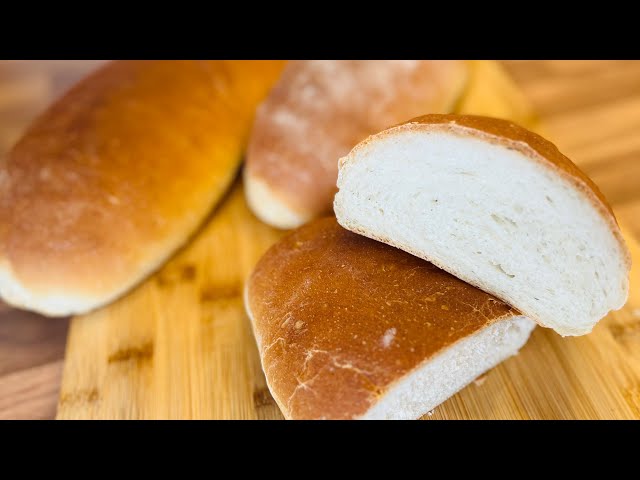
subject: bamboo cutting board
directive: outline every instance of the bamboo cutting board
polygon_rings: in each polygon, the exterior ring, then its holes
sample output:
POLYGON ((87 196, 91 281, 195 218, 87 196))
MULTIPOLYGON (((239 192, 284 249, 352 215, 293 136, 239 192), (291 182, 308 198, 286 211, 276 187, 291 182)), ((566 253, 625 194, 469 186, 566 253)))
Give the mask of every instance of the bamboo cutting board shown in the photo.
MULTIPOLYGON (((274 419, 282 417, 265 384, 252 334, 242 303, 243 282, 262 253, 283 234, 253 218, 246 206, 239 181, 192 242, 162 269, 126 297, 97 312, 73 319, 70 329, 58 413, 60 419, 83 418, 140 419, 153 418, 213 418, 274 419)), ((577 338, 564 338, 538 327, 518 357, 511 358, 434 410, 427 418, 640 418, 640 272, 637 266, 632 274, 631 298, 627 306, 599 323, 591 335, 577 338)), ((458 110, 506 117, 531 125, 534 119, 527 102, 495 63, 474 61, 470 87, 458 110)), ((640 247, 627 235, 636 266, 640 263, 640 247)))

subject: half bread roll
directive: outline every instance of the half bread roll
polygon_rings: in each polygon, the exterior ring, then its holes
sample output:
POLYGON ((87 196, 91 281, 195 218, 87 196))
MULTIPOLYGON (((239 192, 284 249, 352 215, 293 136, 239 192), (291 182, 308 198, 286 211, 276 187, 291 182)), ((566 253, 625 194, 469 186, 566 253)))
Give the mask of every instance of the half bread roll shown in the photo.
POLYGON ((400 248, 430 262, 512 305, 529 317, 563 335, 581 335, 590 332, 594 325, 611 310, 621 308, 627 299, 630 256, 611 208, 595 184, 552 144, 543 138, 510 122, 486 117, 441 115, 426 115, 369 137, 340 160, 339 188, 334 207, 339 222, 345 228, 400 248))
POLYGON ((270 249, 258 263, 246 286, 245 304, 252 323, 268 385, 286 419, 414 419, 427 413, 487 370, 518 351, 525 343, 535 324, 508 305, 420 259, 397 249, 352 233, 339 226, 334 218, 323 218, 296 230, 270 249))

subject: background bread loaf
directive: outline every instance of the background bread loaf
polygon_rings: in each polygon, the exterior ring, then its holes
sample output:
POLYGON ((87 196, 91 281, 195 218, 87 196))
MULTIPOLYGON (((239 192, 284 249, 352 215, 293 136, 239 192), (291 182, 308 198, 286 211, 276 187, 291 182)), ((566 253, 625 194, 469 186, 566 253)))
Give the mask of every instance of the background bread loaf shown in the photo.
POLYGON ((8 303, 52 316, 84 312, 114 299, 154 270, 192 234, 228 188, 240 164, 255 109, 277 79, 284 63, 280 61, 115 61, 80 82, 36 120, 0 165, 0 295, 8 303))
POLYGON ((417 115, 431 112, 444 113, 452 111, 467 84, 468 64, 462 61, 406 60, 373 61, 368 60, 289 61, 279 82, 258 110, 248 149, 245 175, 247 200, 253 212, 263 221, 278 228, 294 228, 315 217, 331 211, 337 176, 337 160, 368 135, 417 115))

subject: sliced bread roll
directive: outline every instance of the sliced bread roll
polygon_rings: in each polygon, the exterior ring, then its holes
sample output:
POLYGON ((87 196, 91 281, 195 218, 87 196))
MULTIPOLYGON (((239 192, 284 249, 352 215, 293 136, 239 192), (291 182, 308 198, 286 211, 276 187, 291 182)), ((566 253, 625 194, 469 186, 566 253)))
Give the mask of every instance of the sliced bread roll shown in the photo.
POLYGON ((258 110, 249 145, 244 176, 247 201, 253 212, 263 221, 278 228, 294 228, 317 216, 331 211, 337 176, 337 160, 368 135, 425 112, 445 113, 451 111, 463 92, 467 78, 467 63, 460 61, 400 60, 378 61, 311 60, 289 62, 279 82, 258 110))
POLYGON ((39 117, 0 164, 0 295, 7 303, 53 316, 82 313, 113 300, 154 270, 192 235, 230 185, 241 162, 255 108, 276 81, 285 62, 276 61, 118 61, 109 64, 83 80, 39 117))
POLYGON ((245 304, 252 323, 268 385, 286 419, 415 419, 427 413, 483 373, 519 350, 525 343, 535 323, 504 303, 426 262, 402 251, 345 230, 332 217, 317 220, 291 233, 268 251, 257 265, 246 286, 245 304))
POLYGON ((590 332, 594 325, 611 310, 621 308, 627 299, 630 256, 611 208, 595 184, 551 143, 539 136, 507 121, 473 116, 427 115, 369 137, 340 160, 339 191, 335 198, 335 211, 340 224, 350 230, 387 243, 427 260, 512 305, 529 317, 563 335, 581 335, 590 332))

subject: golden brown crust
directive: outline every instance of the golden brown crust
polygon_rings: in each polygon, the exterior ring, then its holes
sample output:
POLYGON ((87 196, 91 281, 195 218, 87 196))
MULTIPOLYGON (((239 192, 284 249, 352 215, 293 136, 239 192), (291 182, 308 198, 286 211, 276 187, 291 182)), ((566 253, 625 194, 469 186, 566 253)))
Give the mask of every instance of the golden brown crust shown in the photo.
POLYGON ((63 314, 44 297, 78 299, 95 306, 121 293, 153 269, 186 240, 229 186, 239 165, 255 108, 278 78, 284 62, 276 61, 115 61, 83 80, 37 119, 0 166, 0 271, 12 279, 0 288, 8 301, 49 314, 63 314), (14 281, 26 292, 21 298, 13 297, 14 281))
POLYGON ((519 315, 515 309, 413 255, 353 233, 341 228, 333 216, 315 221, 291 233, 270 249, 259 262, 247 283, 246 306, 252 319, 266 377, 272 393, 287 418, 300 419, 327 418, 336 419, 355 418, 363 414, 396 382, 444 349, 490 325, 497 320, 519 315))
MULTIPOLYGON (((336 188, 337 160, 368 135, 408 118, 426 112, 450 112, 463 91, 467 76, 467 64, 462 61, 422 61, 293 61, 288 64, 280 81, 258 110, 248 149, 245 176, 250 187, 252 179, 259 180, 270 188, 274 202, 282 203, 297 216, 308 219, 330 211, 336 188)), ((268 220, 269 215, 257 211, 258 215, 268 220)))
MULTIPOLYGON (((391 136, 402 130, 438 130, 451 132, 462 135, 471 135, 521 152, 532 160, 544 165, 567 180, 578 190, 583 193, 588 201, 598 210, 609 225, 621 248, 628 268, 631 266, 631 256, 611 207, 596 184, 552 143, 541 136, 508 120, 482 116, 467 115, 430 114, 415 118, 371 136, 354 148, 354 152, 385 136, 391 136)), ((344 157, 339 160, 341 165, 349 159, 344 157)))

